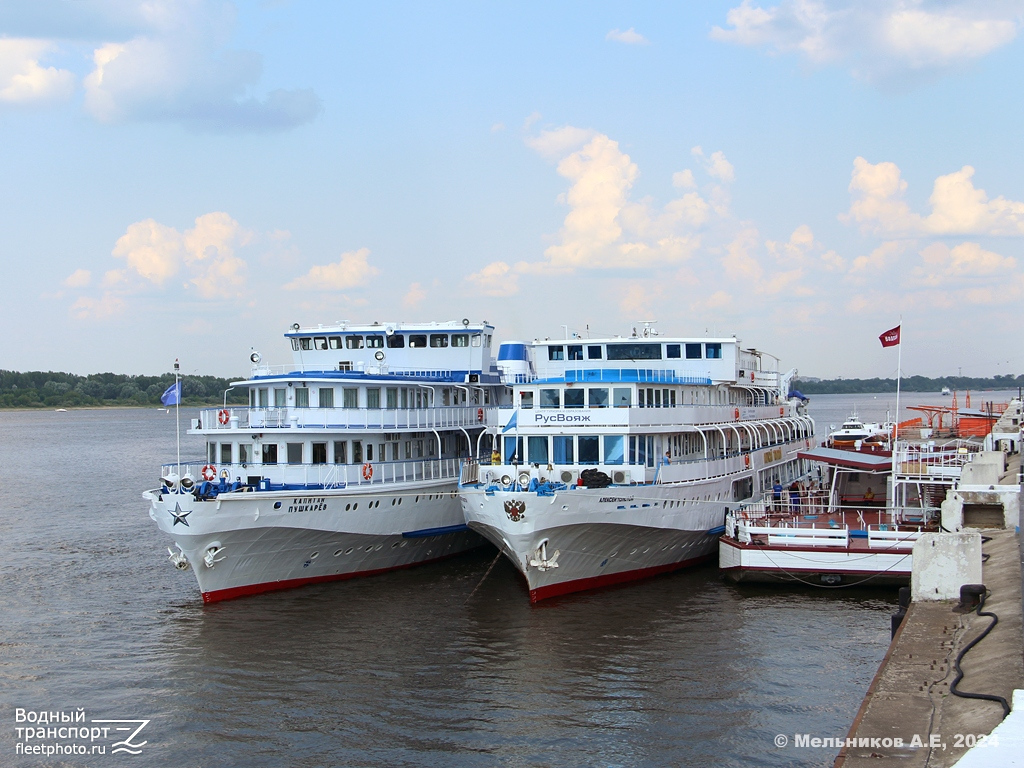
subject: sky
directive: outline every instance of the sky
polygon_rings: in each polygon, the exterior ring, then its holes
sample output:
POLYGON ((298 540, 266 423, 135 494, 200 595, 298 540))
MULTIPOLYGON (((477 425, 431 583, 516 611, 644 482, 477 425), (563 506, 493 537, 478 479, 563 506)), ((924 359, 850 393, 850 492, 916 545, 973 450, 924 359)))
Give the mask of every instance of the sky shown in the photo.
POLYGON ((291 324, 488 319, 500 340, 550 337, 627 335, 645 320, 672 336, 735 336, 810 377, 895 377, 898 349, 882 349, 878 334, 901 323, 903 375, 991 375, 1024 373, 1018 329, 1024 289, 1024 43, 1024 1, 810 0, 707 2, 340 3, 197 0, 0 0, 0 259, 3 287, 0 369, 153 374, 168 371, 177 357, 187 373, 244 376, 253 347, 271 364, 291 361, 282 335, 291 324))

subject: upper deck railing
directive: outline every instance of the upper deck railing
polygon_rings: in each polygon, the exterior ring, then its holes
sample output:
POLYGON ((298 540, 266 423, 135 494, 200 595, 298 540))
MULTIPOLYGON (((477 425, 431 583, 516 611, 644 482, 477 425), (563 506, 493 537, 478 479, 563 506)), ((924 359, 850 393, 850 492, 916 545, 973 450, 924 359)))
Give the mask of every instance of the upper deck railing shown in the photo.
POLYGON ((428 367, 397 367, 382 363, 365 364, 357 361, 351 367, 339 368, 325 368, 322 363, 310 364, 264 365, 252 368, 249 379, 276 377, 285 377, 292 374, 312 375, 321 374, 326 378, 343 378, 347 375, 362 376, 390 376, 445 381, 457 381, 461 384, 468 373, 480 375, 494 372, 488 371, 432 368, 428 367))
POLYGON ((484 418, 484 410, 476 406, 437 407, 413 409, 266 407, 232 407, 224 409, 211 408, 200 410, 200 417, 192 421, 192 429, 200 431, 215 430, 252 430, 302 428, 381 430, 442 429, 480 427, 484 418))

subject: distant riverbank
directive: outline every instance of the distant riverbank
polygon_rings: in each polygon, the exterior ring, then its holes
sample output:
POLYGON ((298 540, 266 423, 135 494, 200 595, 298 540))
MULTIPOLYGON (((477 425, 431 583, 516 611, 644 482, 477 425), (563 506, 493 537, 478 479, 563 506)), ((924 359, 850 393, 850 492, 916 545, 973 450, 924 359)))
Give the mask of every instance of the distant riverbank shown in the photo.
MULTIPOLYGON (((904 377, 899 385, 903 392, 941 392, 944 387, 954 391, 1013 390, 1024 387, 1024 376, 998 375, 988 378, 965 377, 961 376, 936 378, 917 376, 904 377)), ((897 386, 897 379, 857 379, 805 380, 796 378, 791 385, 791 389, 796 389, 806 395, 817 394, 876 394, 896 392, 897 386)))

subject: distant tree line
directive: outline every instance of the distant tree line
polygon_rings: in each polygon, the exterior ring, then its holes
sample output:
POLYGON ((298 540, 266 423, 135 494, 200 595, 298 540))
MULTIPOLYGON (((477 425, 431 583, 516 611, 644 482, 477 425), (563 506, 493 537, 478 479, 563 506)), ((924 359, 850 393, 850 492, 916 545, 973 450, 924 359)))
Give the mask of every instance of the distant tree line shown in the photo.
MULTIPOLYGON (((86 376, 55 372, 19 372, 0 370, 0 407, 13 408, 105 406, 143 406, 160 405, 160 397, 174 382, 173 372, 156 376, 138 376, 108 373, 93 374, 86 376)), ((233 380, 211 376, 183 376, 182 381, 182 405, 200 405, 223 402, 224 392, 233 380)), ((233 404, 247 403, 247 389, 236 389, 228 392, 227 402, 233 404)))
MULTIPOLYGON (((1024 375, 1017 376, 1007 374, 986 378, 956 376, 933 378, 918 376, 903 377, 900 386, 902 391, 915 392, 940 392, 944 386, 959 392, 989 390, 1010 390, 1024 387, 1024 375)), ((897 380, 889 378, 855 379, 845 379, 810 381, 794 380, 791 387, 807 395, 814 394, 847 394, 896 392, 897 380)))

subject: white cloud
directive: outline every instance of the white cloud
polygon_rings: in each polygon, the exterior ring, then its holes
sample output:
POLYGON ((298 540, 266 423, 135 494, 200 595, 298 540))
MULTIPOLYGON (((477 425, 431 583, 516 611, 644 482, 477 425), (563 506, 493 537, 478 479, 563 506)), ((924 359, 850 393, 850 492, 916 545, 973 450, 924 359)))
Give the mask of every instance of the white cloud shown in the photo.
POLYGON ((403 306, 410 308, 414 308, 419 306, 427 296, 427 292, 419 282, 413 282, 410 285, 402 301, 403 306))
POLYGON ((902 72, 936 72, 983 56, 1011 42, 1017 36, 1020 20, 1020 3, 1009 1, 980 3, 925 0, 788 0, 766 7, 744 0, 741 4, 729 10, 726 16, 727 28, 713 27, 711 39, 764 49, 773 54, 796 53, 815 65, 842 63, 858 76, 871 80, 891 78, 902 72))
POLYGON ((98 298, 90 297, 80 297, 72 305, 70 309, 71 314, 78 319, 85 320, 101 320, 121 314, 125 308, 125 304, 122 298, 108 292, 98 298))
POLYGON ((1008 257, 983 249, 978 243, 966 242, 951 248, 945 244, 936 242, 929 245, 920 251, 923 265, 916 271, 918 276, 926 285, 935 286, 951 282, 957 283, 982 277, 986 278, 998 275, 1007 275, 1015 270, 1017 262, 1014 258, 1008 257))
POLYGON ((685 170, 677 172, 672 175, 672 183, 675 188, 684 189, 693 189, 697 186, 692 170, 686 169, 685 170))
POLYGON ((70 288, 80 288, 87 287, 91 281, 91 271, 84 269, 77 269, 63 281, 63 285, 70 288))
POLYGON ((13 105, 44 105, 67 100, 74 92, 76 85, 75 75, 69 70, 41 66, 39 61, 42 56, 55 48, 54 44, 45 40, 0 38, 0 102, 13 105))
POLYGON ((732 165, 726 158, 722 151, 715 151, 709 158, 705 156, 703 150, 700 146, 696 146, 691 151, 692 155, 703 163, 709 175, 726 183, 734 182, 734 169, 732 165))
POLYGON ((649 45, 649 41, 641 34, 636 32, 634 28, 632 27, 627 30, 614 29, 608 32, 606 36, 606 40, 618 42, 633 45, 649 45))
POLYGON ((931 213, 925 217, 913 212, 902 198, 908 186, 898 167, 890 162, 872 164, 859 156, 855 161, 849 189, 854 199, 848 212, 839 218, 845 221, 859 224, 865 231, 906 235, 923 234, 944 235, 967 234, 997 236, 1024 235, 1024 203, 1000 197, 990 200, 984 190, 975 187, 972 180, 975 170, 970 166, 964 166, 959 171, 936 178, 930 199, 931 213))
POLYGON ((287 290, 324 291, 341 291, 365 285, 380 271, 368 263, 369 249, 363 248, 358 250, 342 253, 338 262, 325 265, 314 266, 304 275, 296 278, 283 287, 287 290))
POLYGON ((861 273, 877 273, 889 267, 904 250, 904 246, 900 242, 894 241, 887 241, 882 243, 869 254, 855 258, 850 269, 850 273, 855 276, 861 273))
POLYGON ((555 159, 564 156, 566 152, 577 149, 585 144, 597 135, 596 131, 569 126, 564 126, 559 128, 543 131, 536 136, 526 138, 526 144, 543 156, 549 159, 555 159))
POLYGON ((466 279, 476 294, 486 296, 502 296, 515 294, 519 291, 518 276, 506 262, 498 261, 488 265, 479 271, 470 275, 466 279))

